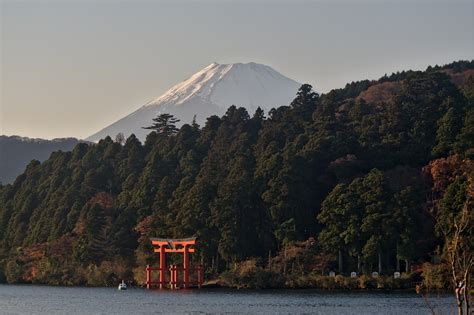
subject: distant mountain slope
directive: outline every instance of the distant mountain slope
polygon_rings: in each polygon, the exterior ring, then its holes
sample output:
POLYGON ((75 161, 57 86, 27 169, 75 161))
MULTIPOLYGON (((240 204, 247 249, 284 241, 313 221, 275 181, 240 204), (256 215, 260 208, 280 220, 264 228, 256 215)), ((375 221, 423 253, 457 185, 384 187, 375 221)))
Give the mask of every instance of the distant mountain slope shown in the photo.
POLYGON ((121 132, 127 137, 133 133, 143 141, 149 131, 141 128, 151 124, 153 118, 162 113, 171 113, 180 119, 182 123, 190 123, 195 115, 198 123, 204 124, 206 118, 212 115, 222 116, 230 105, 245 107, 251 114, 259 107, 266 111, 276 107, 290 103, 301 84, 284 76, 270 67, 261 64, 253 63, 218 64, 213 63, 193 75, 188 79, 174 86, 161 96, 149 102, 131 114, 114 123, 86 139, 90 141, 97 141, 108 136, 112 137, 121 132))
POLYGON ((27 164, 33 159, 41 161, 48 159, 51 153, 58 150, 69 151, 80 141, 74 138, 61 138, 50 140, 38 139, 34 139, 16 136, 0 136, 0 182, 4 184, 13 182, 16 177, 23 172, 27 164))

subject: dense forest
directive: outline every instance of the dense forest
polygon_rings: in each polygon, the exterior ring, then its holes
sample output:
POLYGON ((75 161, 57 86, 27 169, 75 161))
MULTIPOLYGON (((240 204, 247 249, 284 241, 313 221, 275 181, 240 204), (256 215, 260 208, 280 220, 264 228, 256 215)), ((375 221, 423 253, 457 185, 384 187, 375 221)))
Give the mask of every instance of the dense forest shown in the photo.
POLYGON ((250 264, 263 269, 280 268, 287 274, 326 273, 333 270, 346 275, 351 272, 388 274, 394 271, 409 272, 425 263, 444 264, 444 243, 452 222, 467 206, 471 210, 474 191, 474 61, 460 61, 444 66, 430 67, 424 71, 406 71, 387 75, 378 80, 354 82, 321 96, 307 83, 301 87, 291 104, 273 109, 266 115, 260 110, 250 114, 243 108, 231 106, 223 117, 209 116, 205 125, 189 124, 176 128, 172 117, 163 115, 156 119, 144 144, 134 136, 102 139, 98 144, 78 143, 71 152, 54 152, 45 162, 31 161, 24 172, 11 184, 0 186, 0 277, 9 282, 105 285, 122 278, 142 282, 146 263, 156 263, 158 255, 151 252, 149 237, 179 238, 197 236, 199 245, 192 259, 205 265, 208 276, 222 274, 250 264))

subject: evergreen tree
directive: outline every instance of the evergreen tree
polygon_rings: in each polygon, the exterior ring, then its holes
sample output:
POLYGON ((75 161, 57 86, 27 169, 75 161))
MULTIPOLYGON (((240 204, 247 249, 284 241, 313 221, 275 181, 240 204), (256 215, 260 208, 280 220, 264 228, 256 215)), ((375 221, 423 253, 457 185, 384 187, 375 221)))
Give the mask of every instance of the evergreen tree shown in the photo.
POLYGON ((455 144, 456 150, 457 152, 468 155, 472 159, 474 152, 472 152, 472 148, 474 148, 474 107, 466 112, 464 119, 462 128, 457 136, 455 144))
POLYGON ((177 124, 180 120, 176 118, 172 115, 170 114, 164 113, 155 118, 153 118, 153 122, 154 122, 151 126, 145 127, 142 128, 156 131, 159 134, 166 136, 173 135, 177 133, 179 129, 176 126, 176 122, 177 124))

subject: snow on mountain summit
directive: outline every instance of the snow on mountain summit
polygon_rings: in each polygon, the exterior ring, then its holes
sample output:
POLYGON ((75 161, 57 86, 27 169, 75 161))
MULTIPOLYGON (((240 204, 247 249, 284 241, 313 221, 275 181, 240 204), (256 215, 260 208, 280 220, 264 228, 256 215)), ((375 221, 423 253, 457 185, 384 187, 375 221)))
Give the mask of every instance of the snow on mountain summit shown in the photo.
POLYGON ((90 141, 98 141, 108 135, 112 137, 121 132, 127 137, 133 133, 143 141, 149 131, 141 128, 151 124, 153 118, 162 113, 171 113, 181 120, 181 123, 190 123, 195 115, 198 123, 203 125, 207 117, 214 115, 223 115, 228 107, 232 105, 245 107, 251 115, 259 106, 266 111, 282 105, 288 105, 295 96, 297 91, 301 84, 284 76, 268 66, 251 62, 245 64, 241 63, 225 64, 212 63, 182 82, 175 85, 159 97, 147 103, 136 111, 114 123, 86 139, 90 141))
MULTIPOLYGON (((283 76, 268 66, 252 63, 244 64, 240 63, 232 64, 221 64, 213 63, 194 74, 188 79, 176 85, 162 95, 158 98, 145 105, 146 106, 154 106, 166 103, 172 102, 176 105, 181 105, 193 97, 198 96, 204 99, 208 99, 212 103, 226 108, 232 104, 245 106, 249 105, 253 107, 262 107, 275 106, 275 104, 265 104, 274 99, 277 101, 281 98, 277 95, 273 96, 273 92, 279 94, 278 90, 268 90, 268 88, 278 88, 287 86, 291 80, 298 88, 300 84, 283 76)), ((294 96, 294 90, 292 86, 292 96, 294 96)))

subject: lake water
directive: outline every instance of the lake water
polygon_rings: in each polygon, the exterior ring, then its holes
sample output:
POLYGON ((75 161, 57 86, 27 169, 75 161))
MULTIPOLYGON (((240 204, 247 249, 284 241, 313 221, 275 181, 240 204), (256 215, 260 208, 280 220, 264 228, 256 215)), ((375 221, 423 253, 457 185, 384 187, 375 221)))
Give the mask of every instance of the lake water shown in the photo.
MULTIPOLYGON (((53 287, 47 286, 21 285, 0 285, 0 314, 150 314, 154 313, 175 314, 329 314, 431 314, 423 299, 414 293, 380 292, 326 292, 303 290, 292 290, 239 291, 220 289, 214 289, 166 291, 135 289, 120 291, 114 288, 53 287)), ((430 302, 435 305, 441 314, 455 314, 454 298, 450 295, 438 295, 430 297, 430 302)))

